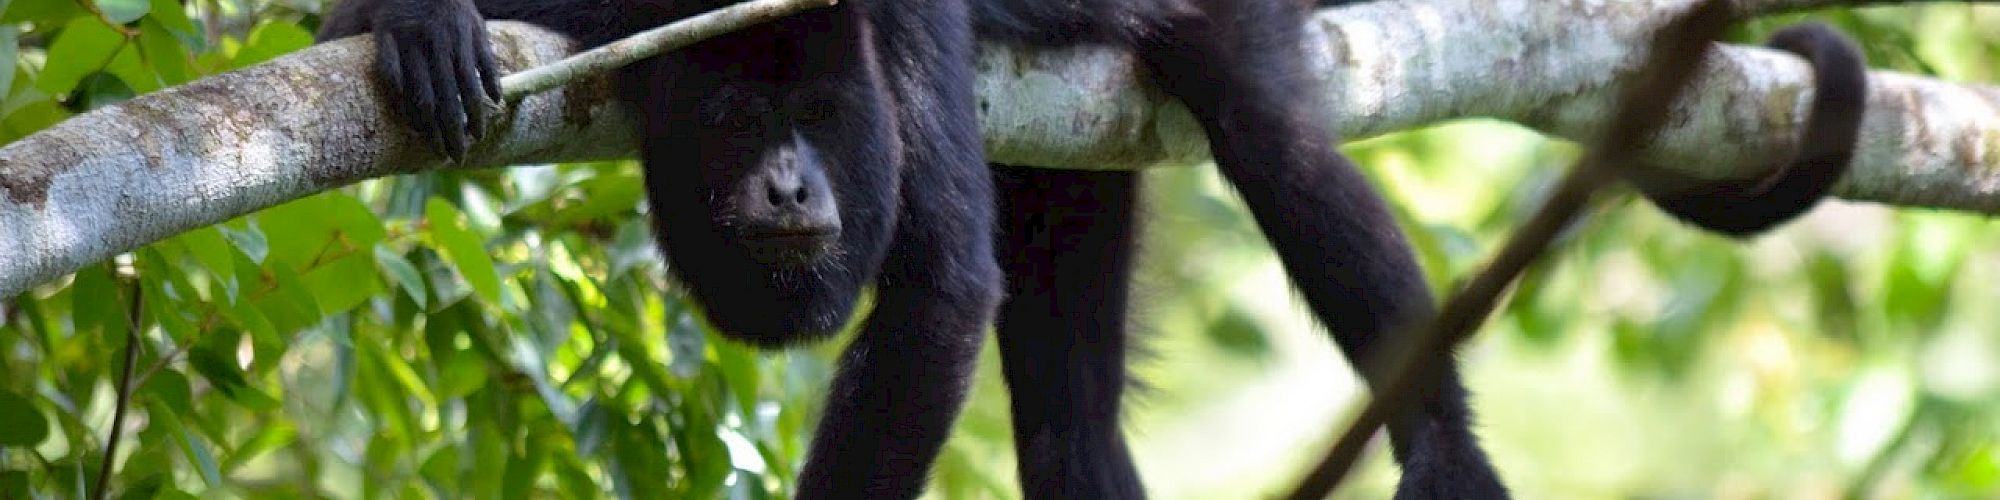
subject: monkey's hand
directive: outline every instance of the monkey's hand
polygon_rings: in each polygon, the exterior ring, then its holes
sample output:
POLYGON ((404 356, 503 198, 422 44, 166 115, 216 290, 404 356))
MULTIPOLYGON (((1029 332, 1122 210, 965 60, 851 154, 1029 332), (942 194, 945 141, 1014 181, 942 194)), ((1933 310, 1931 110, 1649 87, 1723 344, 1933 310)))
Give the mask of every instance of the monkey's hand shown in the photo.
POLYGON ((491 51, 484 21, 471 0, 346 0, 331 13, 319 37, 324 40, 372 31, 376 44, 376 71, 395 95, 395 109, 417 134, 453 160, 462 158, 472 142, 484 136, 489 115, 495 108, 488 105, 501 99, 498 68, 491 51))

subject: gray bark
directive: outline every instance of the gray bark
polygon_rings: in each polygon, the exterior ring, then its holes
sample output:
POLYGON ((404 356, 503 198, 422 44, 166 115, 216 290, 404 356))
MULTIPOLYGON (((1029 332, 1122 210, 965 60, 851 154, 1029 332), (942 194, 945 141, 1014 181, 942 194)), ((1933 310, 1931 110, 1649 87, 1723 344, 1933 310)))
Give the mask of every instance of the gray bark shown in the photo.
MULTIPOLYGON (((625 157, 634 149, 631 128, 604 78, 590 78, 527 98, 511 108, 461 165, 449 165, 389 117, 382 92, 365 75, 368 41, 348 40, 312 48, 253 68, 162 91, 85 114, 0 149, 0 298, 158 239, 355 181, 422 170, 625 157)), ((1513 121, 1565 138, 1587 140, 1601 126, 1622 74, 1638 63, 1646 33, 1692 0, 1407 0, 1329 10, 1310 20, 1314 67, 1329 78, 1329 118, 1346 137, 1363 137, 1457 118, 1487 117, 1513 121)), ((987 46, 978 60, 980 101, 990 159, 999 162, 1060 168, 1124 169, 1202 163, 1207 149, 1187 112, 1139 78, 1132 58, 1099 48, 1034 51, 987 46)), ((2000 202, 2000 89, 1877 71, 1855 170, 1837 192, 1849 199, 1994 213, 2000 202)), ((1707 177, 1759 175, 1788 156, 1812 90, 1809 69, 1795 57, 1767 50, 1729 45, 1714 53, 1648 156, 1655 163, 1707 177)), ((519 23, 494 23, 494 47, 508 71, 547 64, 572 51, 571 43, 519 23)), ((1810 0, 1762 0, 1763 7, 1782 9, 1814 4, 1810 0)))

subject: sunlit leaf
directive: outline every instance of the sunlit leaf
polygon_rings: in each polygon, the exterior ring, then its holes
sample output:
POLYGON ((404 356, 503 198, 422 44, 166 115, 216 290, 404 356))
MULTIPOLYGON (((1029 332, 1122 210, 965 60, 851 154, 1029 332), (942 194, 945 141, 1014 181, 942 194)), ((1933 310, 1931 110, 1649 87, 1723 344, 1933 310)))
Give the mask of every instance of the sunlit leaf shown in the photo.
POLYGON ((139 25, 141 32, 138 42, 146 61, 157 74, 162 82, 167 85, 176 85, 193 80, 197 76, 189 65, 179 37, 172 32, 153 16, 141 21, 139 25))
POLYGON ((145 20, 159 23, 165 27, 183 35, 192 37, 198 33, 193 21, 188 17, 181 3, 177 3, 177 0, 150 0, 151 6, 149 12, 150 16, 145 20))
MULTIPOLYGON (((9 24, 26 22, 38 24, 59 22, 64 20, 84 18, 88 14, 77 1, 13 0, 5 3, 6 7, 5 14, 0 16, 0 23, 9 24)), ((90 19, 91 22, 99 22, 94 19, 90 19)))
POLYGON ((381 281, 375 266, 375 259, 372 253, 354 252, 317 265, 301 278, 307 293, 314 297, 322 315, 329 315, 354 309, 381 290, 381 281))
POLYGON ((311 33, 291 22, 279 20, 270 20, 260 24, 251 32, 245 45, 237 53, 230 65, 236 69, 260 63, 311 45, 314 40, 311 33))

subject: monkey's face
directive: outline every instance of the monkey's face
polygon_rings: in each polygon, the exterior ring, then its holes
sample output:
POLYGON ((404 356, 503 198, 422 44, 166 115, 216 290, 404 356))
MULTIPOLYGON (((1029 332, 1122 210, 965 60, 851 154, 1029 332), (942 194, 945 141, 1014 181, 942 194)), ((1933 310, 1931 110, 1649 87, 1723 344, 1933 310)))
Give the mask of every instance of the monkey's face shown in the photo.
POLYGON ((655 106, 641 106, 658 121, 644 126, 646 176, 657 232, 673 273, 704 309, 710 322, 727 336, 764 346, 777 346, 831 335, 847 322, 861 289, 879 270, 898 204, 900 174, 895 136, 885 98, 876 79, 821 78, 790 82, 730 66, 712 70, 695 65, 681 67, 668 88, 649 88, 641 100, 664 99, 655 106))

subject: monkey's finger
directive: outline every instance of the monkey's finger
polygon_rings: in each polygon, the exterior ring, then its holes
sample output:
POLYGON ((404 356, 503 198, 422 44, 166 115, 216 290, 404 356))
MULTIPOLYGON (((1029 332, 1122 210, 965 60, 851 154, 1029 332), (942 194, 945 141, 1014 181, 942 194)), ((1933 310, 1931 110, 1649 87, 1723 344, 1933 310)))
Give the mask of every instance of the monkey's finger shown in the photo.
POLYGON ((408 106, 406 120, 422 139, 430 143, 435 150, 450 153, 440 132, 441 124, 436 121, 437 101, 429 65, 424 63, 421 49, 409 49, 409 53, 404 54, 409 84, 406 88, 408 106))
POLYGON ((482 82, 488 97, 496 104, 504 105, 504 97, 503 90, 499 82, 501 73, 492 50, 488 33, 482 28, 475 30, 476 40, 473 52, 478 58, 478 65, 482 82))
POLYGON ((444 141, 446 154, 453 160, 462 159, 469 145, 469 138, 466 131, 467 111, 461 92, 461 78, 455 60, 455 47, 442 46, 432 48, 430 60, 433 86, 438 101, 434 110, 436 123, 440 125, 440 133, 444 141))
MULTIPOLYGON (((400 49, 397 44, 396 38, 386 30, 377 30, 375 34, 376 48, 376 72, 378 77, 385 78, 387 86, 395 95, 390 97, 396 100, 398 106, 406 105, 410 96, 405 86, 405 77, 400 58, 400 49)), ((405 114, 405 119, 411 115, 405 114)))
POLYGON ((475 37, 462 37, 454 57, 449 58, 455 66, 464 117, 469 126, 468 130, 472 140, 477 140, 485 137, 489 111, 488 98, 497 98, 497 95, 488 95, 482 84, 484 78, 478 64, 479 57, 475 37))

